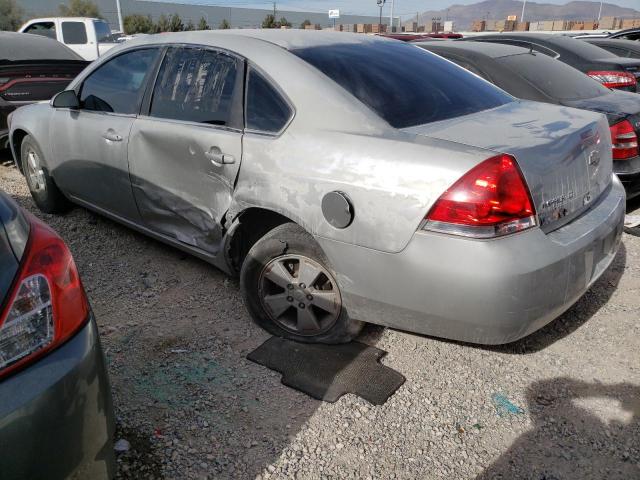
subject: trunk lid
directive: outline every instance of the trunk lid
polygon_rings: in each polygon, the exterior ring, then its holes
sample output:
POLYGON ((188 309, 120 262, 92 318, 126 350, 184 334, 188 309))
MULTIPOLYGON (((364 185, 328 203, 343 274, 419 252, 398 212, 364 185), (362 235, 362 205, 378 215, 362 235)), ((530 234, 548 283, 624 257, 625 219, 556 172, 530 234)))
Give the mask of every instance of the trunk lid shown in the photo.
POLYGON ((547 233, 569 222, 588 209, 609 186, 612 179, 612 158, 610 133, 607 119, 600 114, 535 102, 513 102, 494 109, 448 120, 404 129, 407 132, 481 148, 488 150, 487 158, 496 153, 507 153, 515 157, 529 187, 541 227, 547 233))

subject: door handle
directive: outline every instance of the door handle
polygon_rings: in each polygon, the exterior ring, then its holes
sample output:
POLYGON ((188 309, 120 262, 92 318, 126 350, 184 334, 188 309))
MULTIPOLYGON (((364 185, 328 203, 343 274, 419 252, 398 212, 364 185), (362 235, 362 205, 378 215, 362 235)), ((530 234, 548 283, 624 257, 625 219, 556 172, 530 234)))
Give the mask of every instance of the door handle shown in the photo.
POLYGON ((227 154, 217 151, 217 148, 209 151, 205 152, 205 157, 211 161, 211 163, 217 166, 221 166, 225 164, 231 164, 235 163, 235 159, 233 155, 227 154))
POLYGON ((107 140, 115 142, 119 142, 123 140, 122 136, 117 134, 112 130, 109 130, 103 134, 102 137, 107 140))

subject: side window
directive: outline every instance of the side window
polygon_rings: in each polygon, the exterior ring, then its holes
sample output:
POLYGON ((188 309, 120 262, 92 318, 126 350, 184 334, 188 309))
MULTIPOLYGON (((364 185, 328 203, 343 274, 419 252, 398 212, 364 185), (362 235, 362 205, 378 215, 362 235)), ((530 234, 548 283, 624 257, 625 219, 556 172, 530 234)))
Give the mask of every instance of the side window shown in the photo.
POLYGON ((113 37, 109 26, 106 22, 102 21, 94 21, 93 23, 96 34, 97 40, 99 42, 113 42, 113 37))
POLYGON ((144 91, 145 80, 150 71, 158 55, 158 48, 131 51, 118 56, 98 68, 86 78, 81 88, 80 97, 81 108, 87 110, 131 114, 137 114, 144 91))
POLYGON ((61 26, 63 41, 63 43, 73 45, 82 45, 87 43, 87 37, 85 24, 82 22, 63 21, 61 26))
POLYGON ((249 72, 247 86, 246 125, 248 129, 272 133, 279 132, 286 124, 289 120, 292 113, 290 108, 278 92, 257 72, 253 68, 249 72))
POLYGON ((201 48, 175 47, 168 50, 161 66, 153 93, 150 110, 150 116, 169 119, 189 121, 214 125, 232 125, 235 86, 238 78, 238 60, 231 56, 223 53, 201 48))
POLYGON ((51 22, 39 22, 31 25, 25 29, 25 33, 27 33, 39 35, 54 39, 56 39, 56 32, 55 23, 51 22))

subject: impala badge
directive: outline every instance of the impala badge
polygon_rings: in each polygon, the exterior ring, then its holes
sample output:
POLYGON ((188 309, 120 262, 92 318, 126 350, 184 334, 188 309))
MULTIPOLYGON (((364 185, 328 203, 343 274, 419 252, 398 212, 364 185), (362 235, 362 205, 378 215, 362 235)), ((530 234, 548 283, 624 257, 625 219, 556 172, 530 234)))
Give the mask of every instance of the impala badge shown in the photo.
POLYGON ((591 166, 598 165, 600 161, 600 155, 599 151, 595 150, 589 154, 588 163, 591 166))

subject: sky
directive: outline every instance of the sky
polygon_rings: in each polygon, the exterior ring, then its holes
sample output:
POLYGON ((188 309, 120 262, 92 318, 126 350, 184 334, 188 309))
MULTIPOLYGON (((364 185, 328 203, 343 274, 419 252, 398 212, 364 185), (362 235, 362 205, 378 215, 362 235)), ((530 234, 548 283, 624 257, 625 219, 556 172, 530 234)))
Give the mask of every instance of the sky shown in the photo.
MULTIPOLYGON (((330 9, 340 9, 343 14, 377 15, 379 11, 375 0, 276 0, 277 8, 285 10, 298 10, 320 12, 326 12, 330 9)), ((417 12, 444 9, 453 4, 469 4, 476 3, 480 0, 395 0, 395 6, 394 15, 413 15, 417 12)), ((273 1, 247 0, 178 0, 182 3, 191 3, 252 8, 273 8, 273 1)), ((640 0, 610 0, 605 3, 610 3, 625 7, 640 9, 640 0)), ((538 3, 566 4, 569 0, 538 0, 538 3)), ((392 0, 387 0, 383 12, 388 16, 392 0)))

